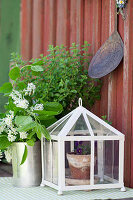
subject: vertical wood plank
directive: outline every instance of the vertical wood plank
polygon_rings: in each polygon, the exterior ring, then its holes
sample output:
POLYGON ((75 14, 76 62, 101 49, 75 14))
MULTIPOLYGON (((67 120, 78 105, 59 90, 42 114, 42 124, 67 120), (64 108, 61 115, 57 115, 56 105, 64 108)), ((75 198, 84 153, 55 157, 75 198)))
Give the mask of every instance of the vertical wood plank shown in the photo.
POLYGON ((44 28, 43 33, 44 37, 43 44, 43 49, 44 55, 47 55, 48 46, 51 45, 55 45, 56 43, 56 24, 57 8, 57 1, 55 0, 44 0, 44 28))
POLYGON ((125 135, 126 140, 125 145, 125 182, 126 186, 130 186, 131 183, 133 183, 131 180, 131 174, 133 178, 133 175, 131 169, 133 166, 133 159, 131 153, 132 149, 131 145, 132 131, 132 100, 133 94, 132 96, 133 90, 133 72, 132 68, 133 64, 133 56, 132 58, 133 52, 133 19, 133 1, 131 0, 128 1, 127 10, 127 14, 126 19, 124 23, 124 59, 123 86, 123 107, 122 130, 125 135))
POLYGON ((31 0, 25 1, 27 0, 22 0, 21 3, 21 51, 22 57, 24 60, 28 60, 32 58, 32 11, 33 1, 31 0))
POLYGON ((70 8, 70 1, 68 0, 57 0, 57 21, 56 38, 56 45, 59 45, 64 44, 66 46, 70 45, 69 44, 69 24, 70 8))
MULTIPOLYGON (((109 121, 112 121, 112 124, 115 128, 116 126, 116 118, 115 116, 116 112, 117 98, 117 69, 115 70, 109 74, 108 79, 108 117, 109 121)), ((115 21, 116 11, 116 7, 115 3, 116 4, 114 0, 109 0, 109 35, 110 35, 114 32, 115 28, 115 21)))
POLYGON ((44 0, 33 0, 33 25, 32 29, 33 33, 32 32, 33 37, 32 48, 32 57, 35 58, 39 57, 40 54, 43 53, 43 20, 44 16, 43 18, 44 10, 44 0))
POLYGON ((83 17, 84 5, 84 1, 80 0, 76 0, 76 4, 75 1, 71 0, 70 7, 70 44, 74 43, 75 42, 77 44, 83 44, 84 39, 83 36, 84 38, 83 29, 83 17))
POLYGON ((85 0, 84 9, 84 41, 88 41, 88 42, 91 46, 89 48, 89 53, 92 54, 92 41, 93 29, 93 25, 94 23, 92 18, 93 16, 93 0, 85 0))
MULTIPOLYGON (((101 24, 102 20, 102 1, 100 0, 94 0, 92 3, 92 8, 93 12, 92 19, 93 24, 92 33, 92 52, 90 52, 94 55, 100 47, 101 45, 101 34, 102 28, 101 24)), ((96 101, 94 107, 93 105, 92 112, 94 113, 100 117, 101 117, 100 114, 100 101, 96 101)))
MULTIPOLYGON (((101 39, 101 44, 102 44, 108 39, 109 35, 109 1, 105 0, 102 0, 102 21, 101 25, 102 23, 101 39)), ((103 83, 101 91, 101 97, 100 110, 100 114, 103 115, 107 115, 108 113, 108 75, 103 78, 102 79, 103 83)))
MULTIPOLYGON (((123 100, 122 102, 123 96, 123 60, 122 60, 118 68, 117 69, 117 105, 115 117, 116 117, 117 125, 117 129, 120 131, 122 131, 122 116, 123 100)), ((121 15, 119 15, 119 22, 118 27, 119 33, 121 37, 123 40, 124 42, 124 20, 123 20, 121 15)))

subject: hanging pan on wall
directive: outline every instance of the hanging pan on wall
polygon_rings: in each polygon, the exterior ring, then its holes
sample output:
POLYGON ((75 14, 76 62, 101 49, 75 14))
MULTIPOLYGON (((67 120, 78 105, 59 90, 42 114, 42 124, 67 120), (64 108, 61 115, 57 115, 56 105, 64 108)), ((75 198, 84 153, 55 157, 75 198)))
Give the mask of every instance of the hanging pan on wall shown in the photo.
POLYGON ((117 30, 117 12, 115 9, 116 14, 115 19, 115 29, 111 36, 106 41, 97 52, 94 57, 93 57, 89 66, 89 68, 88 73, 90 77, 95 78, 100 78, 108 74, 114 70, 120 63, 123 57, 124 53, 124 45, 122 40, 117 30))

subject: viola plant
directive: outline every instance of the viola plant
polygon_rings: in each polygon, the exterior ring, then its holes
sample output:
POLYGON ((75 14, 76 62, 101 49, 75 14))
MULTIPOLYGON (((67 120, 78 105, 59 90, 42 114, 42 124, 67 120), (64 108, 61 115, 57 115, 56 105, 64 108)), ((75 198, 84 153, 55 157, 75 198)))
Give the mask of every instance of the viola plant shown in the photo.
MULTIPOLYGON (((10 79, 12 79, 12 82, 5 83, 1 88, 0 86, 0 92, 5 94, 8 98, 8 102, 5 106, 6 112, 0 114, 0 150, 5 151, 5 155, 8 161, 10 160, 11 150, 11 146, 13 142, 26 142, 30 146, 34 146, 36 141, 41 139, 41 135, 43 134, 47 140, 50 140, 50 136, 45 126, 42 122, 42 120, 49 120, 62 112, 62 107, 59 103, 55 102, 51 102, 45 101, 40 98, 39 100, 35 95, 36 90, 38 90, 37 86, 31 82, 26 83, 17 80, 22 80, 22 75, 21 70, 18 66, 14 66, 11 70, 9 74, 10 79)), ((21 164, 25 162, 27 154, 27 147, 25 144, 25 149, 21 164)))
POLYGON ((76 141, 75 144, 75 148, 74 153, 78 155, 89 155, 91 151, 90 146, 89 145, 84 143, 81 141, 76 141))

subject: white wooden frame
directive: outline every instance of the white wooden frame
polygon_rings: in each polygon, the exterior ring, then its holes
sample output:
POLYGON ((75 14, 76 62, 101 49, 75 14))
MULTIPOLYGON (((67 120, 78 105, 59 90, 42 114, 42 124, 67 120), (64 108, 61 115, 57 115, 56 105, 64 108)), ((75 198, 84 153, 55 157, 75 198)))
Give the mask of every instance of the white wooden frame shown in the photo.
MULTIPOLYGON (((58 141, 58 185, 52 183, 45 180, 44 173, 44 155, 43 136, 41 141, 42 143, 41 147, 42 149, 42 181, 41 185, 47 185, 53 188, 58 190, 58 194, 62 194, 63 191, 72 190, 104 189, 109 188, 122 188, 122 191, 124 191, 123 173, 124 171, 124 135, 120 132, 99 118, 80 105, 80 106, 70 113, 58 121, 58 123, 56 122, 51 126, 47 129, 50 130, 53 126, 53 129, 50 134, 51 134, 51 140, 55 140, 58 141), (73 148, 74 141, 90 141, 91 143, 91 156, 90 177, 90 185, 70 186, 66 186, 65 183, 65 141, 71 141, 72 143, 72 147, 70 148, 73 148), (116 179, 108 177, 103 174, 104 178, 109 179, 114 183, 108 184, 94 184, 94 142, 97 141, 101 141, 103 142, 108 140, 112 140, 113 141, 118 140, 119 142, 119 177, 118 184, 116 179), (82 113, 83 116, 90 134, 89 136, 67 136, 71 129, 74 125, 82 113), (95 136, 94 132, 91 127, 90 123, 87 117, 87 115, 101 124, 107 128, 115 134, 115 135, 108 136, 104 136, 100 135, 99 136, 95 136), (69 118, 67 122, 59 133, 60 134, 56 135, 52 134, 57 127, 63 122, 67 119, 68 118, 69 118)), ((101 148, 101 152, 98 157, 101 159, 101 165, 103 165, 103 155, 104 157, 103 151, 104 147, 102 142, 99 148, 101 148)), ((98 170, 98 174, 102 173, 102 170, 99 166, 98 170)), ((52 159, 52 154, 51 157, 52 159)))

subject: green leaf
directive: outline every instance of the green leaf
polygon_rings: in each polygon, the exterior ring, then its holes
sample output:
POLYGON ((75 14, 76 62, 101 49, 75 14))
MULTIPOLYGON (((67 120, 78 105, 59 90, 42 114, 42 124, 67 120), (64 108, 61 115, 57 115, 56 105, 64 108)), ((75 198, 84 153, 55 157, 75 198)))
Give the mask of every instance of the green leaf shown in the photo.
POLYGON ((11 69, 9 73, 9 77, 13 80, 16 80, 19 76, 20 78, 20 68, 19 67, 15 67, 11 69))
POLYGON ((53 116, 42 115, 38 115, 39 120, 47 120, 52 121, 50 120, 57 119, 53 116))
POLYGON ((10 93, 11 92, 13 88, 11 83, 7 82, 9 83, 4 83, 0 88, 0 93, 10 93))
POLYGON ((51 139, 51 138, 49 134, 49 133, 45 127, 45 126, 40 125, 42 124, 37 123, 35 128, 36 134, 37 132, 37 136, 40 140, 41 138, 42 133, 48 141, 49 140, 51 139))
POLYGON ((26 84, 23 82, 21 82, 17 84, 17 87, 20 89, 18 90, 22 90, 26 88, 26 84))
POLYGON ((42 128, 43 132, 42 132, 46 139, 49 140, 51 139, 50 135, 48 131, 45 126, 42 125, 43 130, 42 128))
POLYGON ((35 65, 37 66, 31 66, 31 70, 37 72, 39 72, 44 71, 43 67, 39 65, 35 65))
POLYGON ((24 164, 24 163, 26 160, 28 154, 28 150, 26 144, 25 146, 24 153, 22 159, 22 160, 20 164, 20 165, 24 164))
POLYGON ((39 115, 50 116, 58 115, 60 113, 57 111, 51 111, 39 110, 35 110, 32 112, 39 114, 39 115))
POLYGON ((57 102, 44 102, 43 105, 44 105, 44 109, 48 111, 56 111, 59 115, 63 110, 63 108, 61 104, 57 102))
POLYGON ((36 132, 38 138, 41 139, 42 130, 41 125, 37 123, 35 128, 35 132, 36 132))
POLYGON ((20 132, 25 132, 32 129, 36 126, 36 123, 34 122, 30 122, 32 123, 27 124, 24 126, 17 128, 17 131, 20 132))
POLYGON ((0 113, 0 119, 1 119, 5 118, 6 114, 4 113, 0 113))
POLYGON ((28 124, 32 123, 33 119, 32 121, 32 117, 28 116, 16 116, 15 119, 15 124, 18 126, 24 126, 28 124))
POLYGON ((12 143, 8 140, 7 136, 3 135, 0 135, 0 149, 3 150, 10 146, 12 143))
POLYGON ((34 146, 35 142, 33 139, 31 139, 27 141, 27 144, 30 146, 34 146))
POLYGON ((36 133, 34 129, 32 132, 28 134, 27 139, 31 139, 32 137, 32 135, 33 137, 35 133, 36 133))
POLYGON ((41 119, 41 124, 44 125, 46 126, 44 127, 48 127, 57 121, 57 120, 53 115, 52 118, 48 120, 44 120, 42 121, 41 119))

